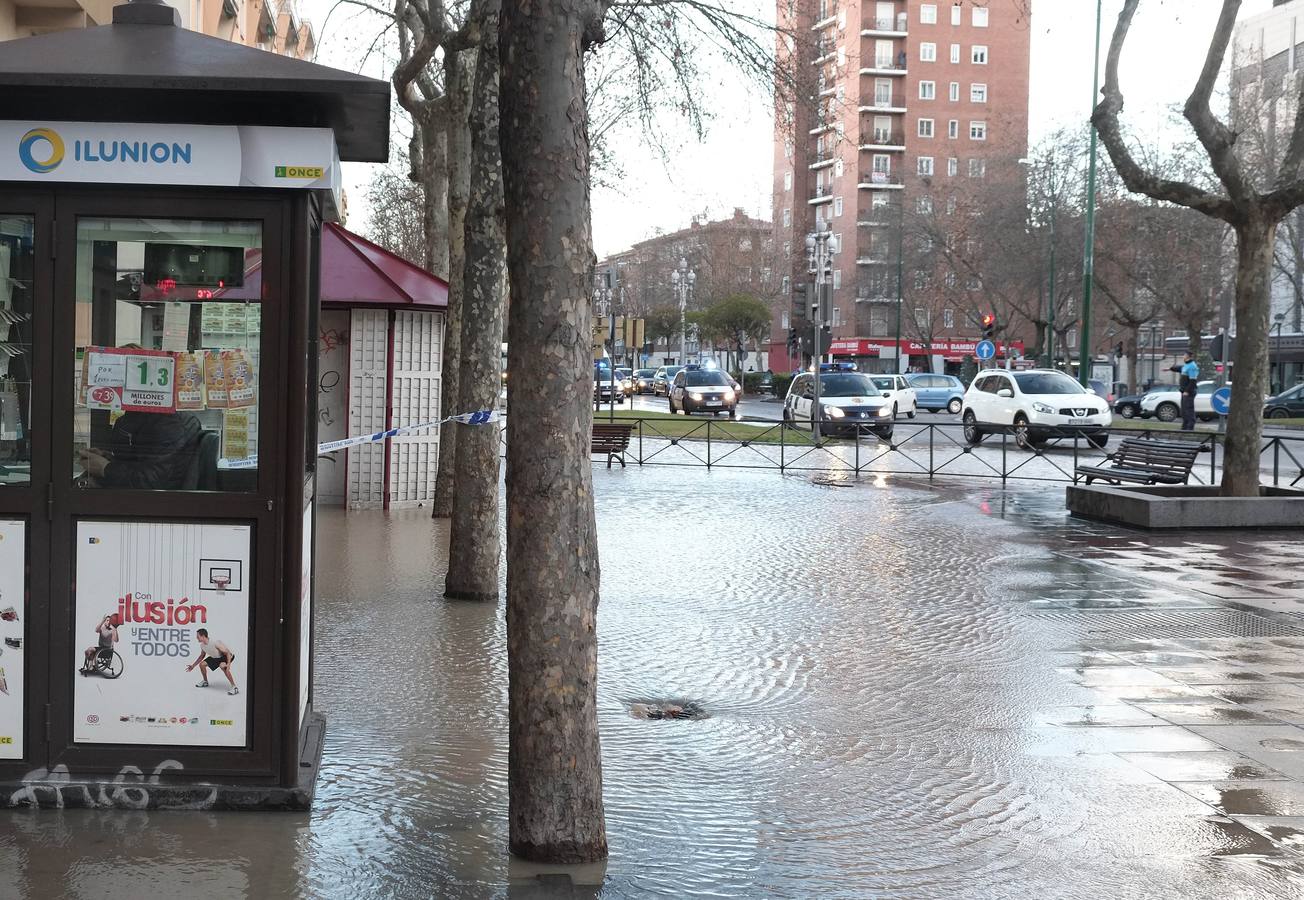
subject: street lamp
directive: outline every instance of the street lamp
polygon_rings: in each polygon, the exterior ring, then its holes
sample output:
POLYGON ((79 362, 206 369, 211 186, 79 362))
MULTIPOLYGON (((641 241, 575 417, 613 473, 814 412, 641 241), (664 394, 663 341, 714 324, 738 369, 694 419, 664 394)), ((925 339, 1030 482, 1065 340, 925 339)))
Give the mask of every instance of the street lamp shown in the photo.
POLYGON ((677 269, 671 271, 670 276, 672 286, 677 295, 681 319, 680 325, 681 341, 679 364, 682 366, 686 363, 687 355, 686 347, 687 341, 686 314, 687 307, 694 290, 696 276, 694 272, 689 270, 686 258, 681 257, 677 269))
POLYGON ((1273 393, 1280 393, 1285 387, 1285 381, 1284 372, 1282 366, 1282 330, 1285 318, 1285 313, 1278 313, 1274 315, 1275 326, 1277 331, 1276 362, 1277 386, 1273 393))
POLYGON ((1156 321, 1152 320, 1149 324, 1150 341, 1151 373, 1150 385, 1152 389, 1157 381, 1157 361, 1156 354, 1158 335, 1162 332, 1163 326, 1162 321, 1156 321))
MULTIPOLYGON (((1050 248, 1049 271, 1049 284, 1046 335, 1047 333, 1047 368, 1057 368, 1055 362, 1054 333, 1056 272, 1056 226, 1058 199, 1058 194, 1055 182, 1054 155, 1049 160, 1050 211, 1049 226, 1050 248)), ((1018 159, 1018 163, 1027 167, 1031 173, 1033 162, 1029 158, 1018 159)))
POLYGON ((827 222, 820 221, 815 232, 807 236, 805 242, 808 253, 809 271, 814 275, 815 283, 814 299, 811 304, 813 393, 812 420, 812 436, 815 443, 819 444, 822 413, 820 402, 820 373, 819 368, 821 352, 822 315, 824 310, 825 288, 826 284, 831 286, 832 256, 840 250, 838 237, 831 232, 827 222))
MULTIPOLYGON (((1089 387, 1090 369, 1090 354, 1091 304, 1094 273, 1094 256, 1098 131, 1093 122, 1091 126, 1089 152, 1089 159, 1083 276, 1083 300, 1081 314, 1082 318, 1079 360, 1079 382, 1085 387, 1089 387)), ((1091 108, 1094 109, 1099 97, 1099 65, 1102 15, 1102 0, 1097 0, 1096 35, 1091 108)))

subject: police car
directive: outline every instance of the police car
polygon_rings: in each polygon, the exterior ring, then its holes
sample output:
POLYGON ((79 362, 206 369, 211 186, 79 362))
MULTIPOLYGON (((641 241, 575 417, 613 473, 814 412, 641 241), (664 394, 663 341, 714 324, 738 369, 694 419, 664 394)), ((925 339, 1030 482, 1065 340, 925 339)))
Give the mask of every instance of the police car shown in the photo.
POLYGON ((732 417, 736 417, 738 393, 730 376, 714 365, 688 364, 675 374, 668 389, 669 409, 671 413, 681 412, 686 415, 699 411, 715 413, 726 412, 732 417))
MULTIPOLYGON (((885 397, 872 376, 857 372, 853 363, 820 364, 819 379, 819 426, 821 434, 854 434, 858 432, 870 432, 888 440, 893 433, 894 397, 885 397)), ((804 372, 793 379, 785 400, 783 414, 784 421, 802 427, 813 427, 816 421, 815 404, 815 373, 804 372)))

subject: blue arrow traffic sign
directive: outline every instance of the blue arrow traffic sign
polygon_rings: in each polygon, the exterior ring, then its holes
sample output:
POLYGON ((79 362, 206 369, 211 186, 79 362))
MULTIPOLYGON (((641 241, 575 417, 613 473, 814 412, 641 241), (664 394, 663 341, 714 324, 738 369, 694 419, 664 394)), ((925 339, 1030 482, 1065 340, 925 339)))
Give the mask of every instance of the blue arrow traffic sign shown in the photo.
POLYGON ((987 360, 994 358, 996 351, 995 344, 989 340, 983 340, 978 343, 975 348, 975 353, 978 359, 987 360))
POLYGON ((1214 412, 1220 416, 1227 415, 1229 411, 1231 399, 1231 389, 1226 386, 1215 391, 1211 398, 1211 404, 1214 412))

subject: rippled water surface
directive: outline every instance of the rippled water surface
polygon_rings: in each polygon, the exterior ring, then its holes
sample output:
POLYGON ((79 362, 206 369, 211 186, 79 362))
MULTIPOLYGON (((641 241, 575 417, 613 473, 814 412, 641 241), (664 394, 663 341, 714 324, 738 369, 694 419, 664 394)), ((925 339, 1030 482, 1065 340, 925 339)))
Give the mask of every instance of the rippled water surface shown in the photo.
MULTIPOLYGON (((1117 697, 1062 672, 1087 659, 1071 635, 1027 613, 1046 598, 1092 598, 1094 569, 1052 549, 1062 488, 1019 494, 895 482, 825 483, 774 474, 665 469, 594 470, 603 571, 599 699, 611 858, 605 867, 563 870, 607 896, 816 897, 1292 897, 1304 890, 1304 862, 1121 758, 1119 751, 1203 749, 1184 728, 1124 729, 1146 746, 1100 747, 1099 732, 1053 724, 1117 697), (658 698, 695 701, 710 714, 700 721, 634 719, 625 704, 658 698)), ((508 860, 506 845, 506 666, 502 606, 453 604, 439 600, 444 531, 421 510, 391 515, 322 513, 315 703, 330 719, 315 809, 306 814, 8 813, 0 841, 0 896, 160 896, 465 897, 533 895, 535 869, 508 860)))

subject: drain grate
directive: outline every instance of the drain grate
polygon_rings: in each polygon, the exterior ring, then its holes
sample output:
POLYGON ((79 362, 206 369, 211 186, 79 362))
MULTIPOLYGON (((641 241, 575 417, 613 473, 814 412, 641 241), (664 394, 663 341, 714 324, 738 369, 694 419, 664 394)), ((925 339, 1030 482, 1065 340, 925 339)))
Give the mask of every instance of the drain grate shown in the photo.
POLYGON ((1034 618, 1086 626, 1088 632, 1124 633, 1140 637, 1207 638, 1304 636, 1304 620, 1297 620, 1298 624, 1235 610, 1200 609, 1196 610, 1100 611, 1041 611, 1028 614, 1034 618))

